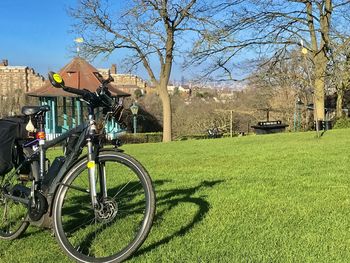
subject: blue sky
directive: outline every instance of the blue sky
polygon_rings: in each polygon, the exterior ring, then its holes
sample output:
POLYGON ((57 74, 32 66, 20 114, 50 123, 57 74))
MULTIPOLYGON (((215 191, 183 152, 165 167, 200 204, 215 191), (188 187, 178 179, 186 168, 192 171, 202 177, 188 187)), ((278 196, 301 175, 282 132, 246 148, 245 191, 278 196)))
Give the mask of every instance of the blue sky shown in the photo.
MULTIPOLYGON (((67 14, 67 9, 74 6, 78 0, 0 0, 0 60, 4 59, 8 59, 10 66, 27 66, 32 68, 37 72, 46 77, 48 71, 58 71, 72 59, 75 55, 72 51, 75 44, 74 39, 80 36, 70 33, 73 22, 72 18, 67 14)), ((118 54, 114 53, 108 59, 102 58, 95 59, 91 64, 97 68, 109 68, 113 62, 117 65, 120 73, 124 73, 120 67, 123 63, 123 51, 118 50, 118 54)), ((196 76, 196 69, 192 67, 185 70, 181 68, 181 58, 175 58, 174 65, 172 71, 171 81, 180 81, 183 75, 187 80, 196 76)), ((136 72, 130 72, 140 76, 145 79, 149 79, 146 72, 141 65, 136 72)), ((115 0, 117 4, 124 5, 123 0, 115 0)))
POLYGON ((34 0, 30 1, 26 0, 0 0, 0 23, 1 27, 0 44, 0 59, 8 59, 10 65, 23 66, 28 66, 33 68, 38 72, 45 75, 50 70, 58 70, 67 63, 72 55, 68 50, 69 46, 73 44, 74 36, 68 33, 71 22, 66 13, 66 9, 67 5, 75 1, 34 0))
MULTIPOLYGON (((70 6, 74 6, 77 0, 66 0, 62 1, 56 0, 0 0, 0 60, 4 59, 8 59, 9 65, 16 66, 28 66, 46 77, 48 71, 57 71, 70 61, 74 55, 71 48, 74 47, 74 39, 78 36, 68 32, 71 30, 72 18, 68 16, 66 9, 70 6)), ((108 60, 104 59, 97 59, 91 63, 98 68, 109 68, 112 63, 121 64, 121 58, 116 55, 112 55, 108 60)), ((147 78, 147 74, 141 69, 137 72, 132 72, 141 75, 141 77, 147 78)), ((177 70, 178 79, 180 80, 182 73, 177 70)))

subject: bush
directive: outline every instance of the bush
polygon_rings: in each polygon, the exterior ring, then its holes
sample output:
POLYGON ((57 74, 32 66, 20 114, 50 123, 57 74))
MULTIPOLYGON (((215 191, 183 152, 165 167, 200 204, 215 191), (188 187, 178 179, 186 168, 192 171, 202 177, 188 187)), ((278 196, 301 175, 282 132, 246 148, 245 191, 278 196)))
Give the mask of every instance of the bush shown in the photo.
POLYGON ((335 129, 350 128, 350 118, 344 117, 340 118, 336 121, 336 122, 333 128, 335 129))
POLYGON ((127 133, 123 134, 118 137, 122 142, 124 144, 146 143, 153 143, 162 142, 162 133, 158 132, 160 133, 139 133, 135 134, 131 133, 127 133))
MULTIPOLYGON (((193 140, 211 139, 216 139, 212 137, 211 137, 207 134, 192 134, 190 135, 183 135, 175 137, 175 141, 193 140)), ((226 137, 230 137, 230 134, 228 133, 223 133, 222 136, 216 137, 219 138, 226 137)), ((237 137, 239 135, 237 134, 233 134, 233 137, 237 137)))
POLYGON ((208 138, 208 135, 206 134, 194 134, 190 135, 183 135, 175 137, 174 140, 177 141, 191 140, 206 139, 208 138))

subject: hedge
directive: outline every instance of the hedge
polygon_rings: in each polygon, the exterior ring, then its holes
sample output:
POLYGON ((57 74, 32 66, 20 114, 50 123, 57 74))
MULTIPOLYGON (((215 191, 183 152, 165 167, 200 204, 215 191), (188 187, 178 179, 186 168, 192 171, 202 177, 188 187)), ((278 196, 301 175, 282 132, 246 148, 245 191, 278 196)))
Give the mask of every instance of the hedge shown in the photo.
POLYGON ((162 142, 162 133, 135 133, 137 134, 130 133, 126 133, 124 134, 123 134, 118 137, 122 142, 123 144, 127 144, 146 143, 155 143, 162 142))

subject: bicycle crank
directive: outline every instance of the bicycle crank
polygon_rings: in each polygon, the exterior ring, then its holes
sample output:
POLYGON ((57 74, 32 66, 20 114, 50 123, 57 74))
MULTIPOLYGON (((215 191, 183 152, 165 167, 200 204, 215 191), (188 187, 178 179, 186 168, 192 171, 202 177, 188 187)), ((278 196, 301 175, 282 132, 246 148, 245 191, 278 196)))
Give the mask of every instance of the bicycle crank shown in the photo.
POLYGON ((47 212, 48 206, 46 198, 39 192, 36 192, 35 195, 35 201, 33 205, 33 199, 31 199, 28 205, 29 217, 31 220, 36 221, 40 220, 43 215, 47 212))

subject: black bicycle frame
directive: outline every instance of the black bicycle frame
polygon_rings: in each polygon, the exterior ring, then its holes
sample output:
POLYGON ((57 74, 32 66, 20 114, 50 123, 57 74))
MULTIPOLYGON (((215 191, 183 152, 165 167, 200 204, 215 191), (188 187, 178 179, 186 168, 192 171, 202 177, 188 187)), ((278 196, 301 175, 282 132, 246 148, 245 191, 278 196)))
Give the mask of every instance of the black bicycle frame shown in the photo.
MULTIPOLYGON (((63 177, 66 173, 77 161, 82 149, 86 144, 89 137, 89 123, 84 123, 72 129, 52 140, 48 141, 41 145, 38 150, 30 154, 24 161, 9 177, 10 178, 16 174, 21 168, 25 163, 31 163, 31 168, 32 174, 34 178, 34 182, 30 191, 30 197, 32 198, 35 191, 39 190, 43 191, 48 203, 50 214, 52 199, 57 188, 59 184, 63 177), (46 179, 51 167, 48 169, 48 173, 41 176, 42 172, 40 166, 42 166, 42 162, 46 163, 46 150, 54 146, 59 143, 64 141, 73 134, 80 134, 78 140, 74 146, 73 151, 66 157, 64 162, 55 176, 49 180, 44 180, 46 179)), ((19 202, 23 203, 28 205, 30 200, 10 195, 7 195, 7 197, 19 202)), ((33 142, 25 143, 24 150, 28 147, 33 144, 33 142)))
MULTIPOLYGON (((46 141, 42 146, 28 157, 26 159, 24 162, 31 163, 31 170, 35 179, 36 183, 40 182, 44 184, 41 187, 48 189, 48 193, 53 193, 57 187, 57 183, 53 184, 58 180, 59 182, 63 176, 70 167, 72 166, 79 156, 82 148, 85 146, 88 135, 88 123, 84 123, 72 129, 50 141, 46 141), (46 161, 46 151, 50 148, 65 140, 75 134, 80 134, 77 142, 74 146, 73 151, 69 155, 65 157, 64 163, 55 177, 48 180, 47 176, 50 170, 50 167, 47 174, 41 168, 46 161)), ((33 143, 29 141, 25 146, 31 145, 33 143)), ((20 165, 16 170, 20 169, 22 165, 20 165)))
MULTIPOLYGON (((97 207, 98 205, 96 189, 95 166, 95 161, 99 148, 98 143, 96 146, 94 139, 96 135, 96 130, 94 109, 90 104, 88 107, 89 112, 88 121, 66 132, 54 139, 46 142, 45 138, 35 140, 24 144, 24 151, 34 144, 38 143, 38 149, 34 152, 26 151, 30 152, 25 160, 10 177, 14 176, 24 164, 29 163, 31 164, 31 169, 34 180, 30 192, 30 197, 32 200, 32 204, 35 204, 34 196, 36 191, 40 190, 41 192, 46 198, 48 205, 48 213, 51 214, 51 205, 57 189, 66 173, 80 160, 79 157, 84 147, 87 146, 88 151, 87 155, 81 158, 87 158, 88 163, 92 166, 88 166, 88 170, 90 187, 91 203, 93 207, 97 207), (55 167, 50 166, 46 172, 46 151, 57 144, 64 141, 74 134, 79 134, 79 137, 71 153, 64 158, 63 156, 58 157, 54 160, 60 159, 61 163, 55 167)), ((102 191, 102 197, 106 195, 105 186, 105 174, 99 170, 98 173, 102 191)), ((27 204, 30 202, 26 199, 14 196, 7 196, 23 203, 27 204)), ((40 127, 40 131, 44 131, 44 121, 40 127)), ((99 169, 103 169, 103 167, 98 167, 99 169)))
POLYGON ((74 128, 52 140, 48 141, 44 146, 44 151, 65 140, 74 134, 80 134, 78 140, 74 146, 73 150, 65 159, 64 163, 56 176, 46 183, 48 188, 48 195, 53 195, 59 183, 64 175, 69 169, 77 160, 80 154, 81 150, 86 144, 86 140, 88 136, 88 127, 89 127, 88 123, 84 123, 74 128))
MULTIPOLYGON (((77 142, 74 146, 73 150, 66 158, 62 166, 59 170, 57 174, 52 179, 47 182, 46 198, 49 205, 49 213, 51 205, 53 199, 57 188, 62 180, 63 177, 70 168, 79 160, 78 158, 84 146, 87 145, 88 152, 87 155, 88 162, 92 162, 94 165, 98 149, 94 145, 93 139, 96 132, 94 109, 90 104, 88 110, 88 120, 85 124, 80 125, 52 140, 45 143, 41 150, 42 151, 46 152, 46 150, 58 143, 63 141, 73 134, 80 134, 77 142)), ((91 167, 88 167, 91 199, 93 207, 97 206, 96 182, 95 175, 95 169, 91 167)))

